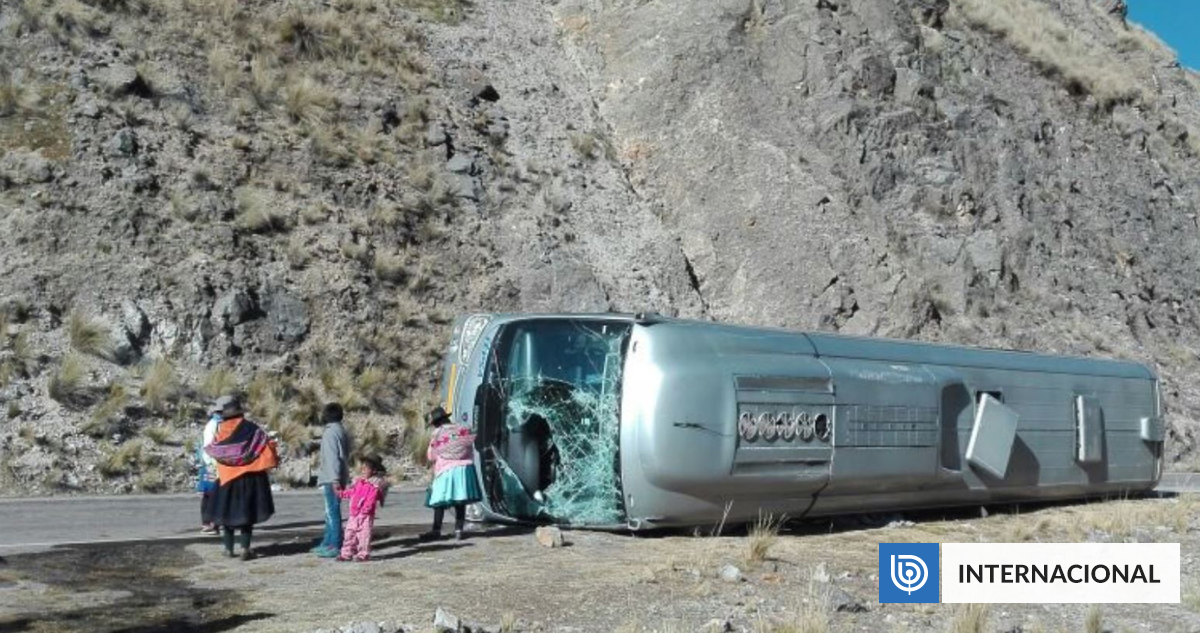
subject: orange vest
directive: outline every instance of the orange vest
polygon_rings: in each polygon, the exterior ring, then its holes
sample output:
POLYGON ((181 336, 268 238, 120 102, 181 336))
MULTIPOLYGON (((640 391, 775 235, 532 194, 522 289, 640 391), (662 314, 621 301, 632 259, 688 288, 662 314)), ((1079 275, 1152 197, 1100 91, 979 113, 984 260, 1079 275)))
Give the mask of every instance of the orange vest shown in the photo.
MULTIPOLYGON (((267 445, 257 458, 249 464, 241 466, 228 466, 217 463, 218 478, 220 485, 225 485, 246 474, 268 471, 278 466, 279 462, 278 455, 274 441, 268 441, 267 445)), ((230 436, 243 418, 239 417, 225 420, 218 424, 218 428, 214 437, 214 442, 221 442, 230 436)))

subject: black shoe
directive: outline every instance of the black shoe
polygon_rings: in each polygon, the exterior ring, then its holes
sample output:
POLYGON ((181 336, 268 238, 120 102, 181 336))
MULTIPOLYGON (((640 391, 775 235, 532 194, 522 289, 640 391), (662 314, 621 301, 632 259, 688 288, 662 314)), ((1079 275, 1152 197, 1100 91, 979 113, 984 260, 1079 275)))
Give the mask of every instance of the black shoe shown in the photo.
POLYGON ((442 539, 442 535, 440 531, 431 530, 426 532, 422 533, 418 536, 418 540, 423 542, 428 541, 434 541, 442 539))
POLYGON ((249 549, 242 549, 240 557, 242 561, 249 561, 253 560, 257 558, 257 554, 253 550, 249 549))
POLYGON ((458 541, 462 541, 465 538, 463 530, 456 530, 454 536, 454 540, 458 541))
POLYGON ((225 555, 229 558, 236 558, 237 554, 231 549, 227 550, 225 550, 225 555))

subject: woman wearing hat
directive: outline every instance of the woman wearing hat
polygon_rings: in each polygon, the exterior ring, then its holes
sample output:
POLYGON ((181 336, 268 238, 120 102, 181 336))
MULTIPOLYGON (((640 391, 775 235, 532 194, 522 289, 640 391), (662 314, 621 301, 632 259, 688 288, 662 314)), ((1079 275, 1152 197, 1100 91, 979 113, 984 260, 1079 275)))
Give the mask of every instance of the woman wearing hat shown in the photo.
POLYGON ((275 513, 268 472, 279 464, 275 444, 261 427, 245 418, 240 402, 234 396, 222 396, 213 407, 222 413, 213 442, 204 449, 216 461, 219 484, 213 499, 211 509, 213 521, 223 528, 223 541, 227 556, 234 557, 234 529, 240 529, 241 559, 248 560, 255 558, 250 546, 254 525, 267 521, 275 513))
POLYGON ((466 505, 482 500, 482 494, 474 461, 474 437, 469 428, 454 423, 443 407, 438 406, 426 415, 427 423, 435 428, 427 452, 427 457, 434 465, 434 479, 428 491, 425 504, 434 510, 433 526, 430 531, 422 535, 425 539, 440 539, 445 509, 453 506, 455 514, 455 540, 462 540, 466 505))

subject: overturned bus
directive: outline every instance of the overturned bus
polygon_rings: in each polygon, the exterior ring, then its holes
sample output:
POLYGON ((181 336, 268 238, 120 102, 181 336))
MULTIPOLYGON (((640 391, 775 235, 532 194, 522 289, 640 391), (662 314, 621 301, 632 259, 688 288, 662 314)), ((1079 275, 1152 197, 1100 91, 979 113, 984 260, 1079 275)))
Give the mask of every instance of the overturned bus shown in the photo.
POLYGON ((453 419, 475 430, 483 514, 490 519, 634 530, 752 520, 762 514, 793 517, 1134 493, 1153 489, 1161 474, 1164 434, 1156 375, 1137 363, 734 326, 664 318, 656 315, 472 314, 456 320, 442 379, 442 398, 453 419))

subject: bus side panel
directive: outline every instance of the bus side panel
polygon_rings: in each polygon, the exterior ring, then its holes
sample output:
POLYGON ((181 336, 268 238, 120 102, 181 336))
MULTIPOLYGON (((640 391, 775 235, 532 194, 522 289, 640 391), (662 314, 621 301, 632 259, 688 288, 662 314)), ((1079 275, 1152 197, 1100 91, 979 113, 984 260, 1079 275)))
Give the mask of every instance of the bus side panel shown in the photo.
MULTIPOLYGON (((1135 487, 1152 485, 1154 464, 1154 446, 1142 441, 1139 434, 1141 417, 1154 415, 1155 408, 1151 381, 1141 379, 971 368, 960 368, 970 390, 972 407, 977 406, 980 394, 986 392, 998 397, 1004 405, 1016 411, 1020 418, 1008 470, 1004 478, 997 479, 972 468, 964 468, 964 478, 974 488, 1031 488, 1030 492, 1037 495, 1040 489, 1062 488, 1078 492, 1107 488, 1107 484, 1131 484, 1135 487), (1093 464, 1082 464, 1077 458, 1076 396, 1091 396, 1099 402, 1103 418, 1104 458, 1093 464)), ((959 444, 965 446, 972 431, 969 423, 957 429, 959 444)))

